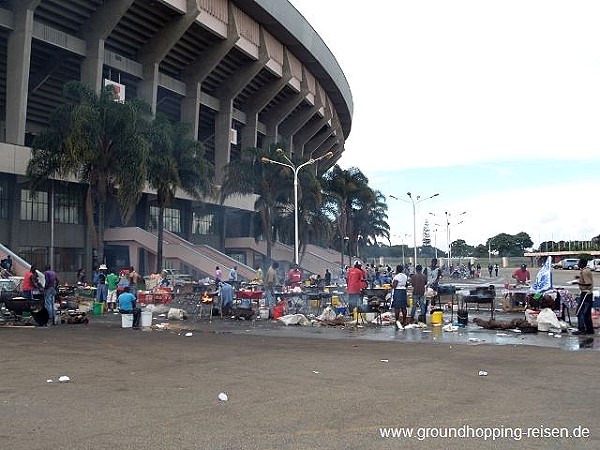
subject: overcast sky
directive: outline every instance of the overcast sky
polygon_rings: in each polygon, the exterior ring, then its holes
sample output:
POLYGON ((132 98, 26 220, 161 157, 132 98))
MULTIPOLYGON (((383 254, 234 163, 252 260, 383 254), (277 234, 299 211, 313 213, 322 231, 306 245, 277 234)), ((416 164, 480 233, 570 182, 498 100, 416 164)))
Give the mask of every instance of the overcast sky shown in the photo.
MULTIPOLYGON (((290 0, 329 46, 347 77, 354 99, 353 125, 340 164, 344 169, 357 165, 369 178, 371 188, 408 200, 407 191, 425 198, 437 193, 441 195, 417 205, 417 245, 421 245, 424 219, 440 225, 435 237, 439 248, 447 248, 445 211, 450 213, 450 236, 476 246, 499 233, 528 232, 536 246, 544 240, 586 240, 600 234, 600 150, 600 1, 506 0, 380 0, 366 3, 343 0, 290 0)), ((388 198, 392 242, 399 243, 407 233, 406 242, 413 242, 412 204, 388 198)))

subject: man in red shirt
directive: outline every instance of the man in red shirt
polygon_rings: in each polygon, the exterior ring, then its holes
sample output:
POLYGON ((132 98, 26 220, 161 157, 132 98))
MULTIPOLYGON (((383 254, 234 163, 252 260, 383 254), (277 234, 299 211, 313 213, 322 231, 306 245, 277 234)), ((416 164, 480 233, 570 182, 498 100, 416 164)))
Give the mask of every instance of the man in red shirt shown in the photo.
POLYGON ((361 304, 361 298, 362 290, 367 287, 366 278, 366 272, 361 268, 362 264, 360 260, 356 260, 353 267, 348 270, 347 275, 347 286, 348 302, 350 310, 350 313, 361 304))
POLYGON ((288 273, 287 278, 288 284, 291 288, 300 287, 302 280, 302 273, 297 264, 294 264, 288 273))
POLYGON ((512 276, 512 278, 516 279, 518 285, 519 284, 526 284, 530 279, 530 274, 525 264, 522 264, 520 268, 515 270, 512 276))

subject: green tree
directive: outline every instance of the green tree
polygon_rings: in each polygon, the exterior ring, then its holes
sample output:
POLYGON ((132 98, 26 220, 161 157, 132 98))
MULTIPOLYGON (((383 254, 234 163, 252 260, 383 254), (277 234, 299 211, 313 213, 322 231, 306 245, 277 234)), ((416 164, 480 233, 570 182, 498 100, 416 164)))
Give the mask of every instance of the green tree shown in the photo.
POLYGON ((467 242, 461 239, 457 239, 451 243, 452 255, 458 257, 464 257, 473 256, 474 248, 466 243, 467 242))
POLYGON ((270 149, 248 148, 242 151, 239 159, 229 162, 224 169, 224 178, 221 189, 221 202, 225 201, 228 197, 255 194, 256 198, 254 206, 259 215, 262 235, 266 242, 268 262, 272 260, 272 246, 275 240, 274 225, 278 209, 289 203, 287 192, 290 188, 289 178, 289 169, 279 165, 262 163, 262 158, 281 161, 281 156, 276 150, 277 146, 273 145, 270 149))
POLYGON ((325 206, 333 215, 339 235, 341 264, 344 265, 344 257, 345 243, 347 238, 349 249, 356 248, 356 244, 360 230, 356 228, 353 220, 355 211, 359 211, 369 205, 373 205, 376 200, 376 194, 368 187, 368 179, 358 168, 354 167, 344 171, 339 165, 336 165, 324 175, 325 206))
POLYGON ((178 190, 182 190, 195 199, 212 194, 212 166, 204 157, 204 146, 199 142, 188 138, 189 125, 180 123, 172 123, 164 117, 157 117, 153 122, 147 134, 150 150, 147 165, 147 177, 149 185, 156 190, 157 202, 159 210, 157 228, 157 254, 156 273, 162 272, 163 252, 164 216, 165 208, 169 207, 173 201, 178 190))
POLYGON ((114 191, 121 211, 122 222, 127 222, 141 196, 145 180, 148 146, 143 134, 147 128, 150 109, 139 101, 126 101, 122 103, 115 101, 114 87, 107 86, 98 93, 79 82, 67 82, 64 87, 64 103, 57 108, 51 118, 48 128, 40 133, 34 140, 32 148, 32 157, 26 170, 34 191, 51 177, 74 178, 87 185, 85 207, 89 238, 97 253, 100 262, 104 261, 104 242, 105 208, 108 196, 114 191), (97 223, 93 222, 95 212, 97 217, 97 223))
POLYGON ((533 244, 528 234, 524 232, 521 232, 515 235, 511 235, 506 233, 501 233, 489 239, 488 240, 487 244, 490 245, 492 250, 496 250, 501 256, 523 256, 524 250, 532 246, 533 244))

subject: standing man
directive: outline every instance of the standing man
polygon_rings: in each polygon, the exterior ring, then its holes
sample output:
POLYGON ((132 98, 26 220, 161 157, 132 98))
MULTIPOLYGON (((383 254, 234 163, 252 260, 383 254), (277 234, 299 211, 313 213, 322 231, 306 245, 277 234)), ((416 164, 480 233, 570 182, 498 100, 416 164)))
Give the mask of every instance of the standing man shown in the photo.
POLYGON ((287 276, 288 285, 292 288, 300 287, 301 286, 302 278, 302 273, 297 264, 294 264, 288 273, 287 276))
POLYGON ((495 277, 498 277, 499 265, 497 263, 494 265, 495 277))
POLYGON ((112 270, 106 277, 106 284, 108 289, 107 302, 107 308, 109 312, 115 312, 116 310, 117 294, 117 290, 119 281, 119 277, 112 270))
POLYGON ((230 269, 229 276, 229 281, 232 282, 236 282, 238 281, 237 266, 232 266, 234 267, 230 269))
POLYGON ((356 260, 353 267, 348 270, 347 275, 347 286, 348 302, 350 310, 349 313, 352 314, 353 310, 361 304, 361 300, 362 290, 367 286, 365 270, 362 270, 362 264, 360 260, 356 260))
POLYGON ((216 266, 215 269, 215 283, 218 287, 219 284, 222 280, 222 272, 219 266, 216 266))
POLYGON ((493 267, 493 266, 490 262, 488 265, 488 269, 489 277, 492 277, 493 267))
MULTIPOLYGON (((428 287, 437 292, 438 287, 439 285, 439 281, 442 275, 439 267, 438 266, 438 262, 437 258, 432 258, 431 261, 430 266, 427 270, 427 287, 428 287)), ((435 299, 437 298, 439 303, 440 296, 436 294, 432 301, 432 308, 435 304, 435 299)))
POLYGON ((404 272, 404 268, 401 264, 396 266, 396 272, 392 282, 392 302, 391 306, 394 310, 396 327, 401 330, 407 325, 406 321, 407 317, 407 308, 408 304, 407 299, 407 292, 406 288, 408 277, 404 272), (399 321, 400 311, 402 314, 402 322, 399 321))
POLYGON ((255 264, 255 277, 254 279, 257 283, 262 284, 263 282, 263 271, 259 264, 255 264))
POLYGON ((274 261, 267 271, 265 287, 265 295, 267 306, 270 307, 274 306, 274 286, 278 284, 277 271, 279 265, 277 261, 274 261))
MULTIPOLYGON (((133 266, 131 266, 129 270, 129 283, 130 291, 135 297, 137 294, 137 292, 139 280, 140 276, 139 275, 135 270, 133 266)), ((105 264, 103 266, 106 268, 105 264)))
POLYGON ((133 329, 139 329, 141 314, 141 309, 136 306, 136 299, 135 295, 130 292, 130 286, 124 287, 124 292, 120 294, 118 298, 119 312, 122 314, 133 314, 133 329))
POLYGON ((52 325, 54 324, 55 312, 54 303, 55 301, 56 289, 58 282, 56 273, 55 273, 48 264, 45 269, 44 275, 45 279, 44 293, 45 307, 48 312, 49 318, 49 324, 52 325))
POLYGON ((328 268, 325 270, 324 279, 325 286, 330 286, 331 284, 331 273, 328 268))
POLYGON ((425 295, 425 290, 427 283, 427 277, 422 272, 423 268, 419 263, 416 267, 416 273, 410 277, 410 283, 413 288, 413 301, 410 316, 415 323, 415 316, 417 305, 418 303, 420 307, 420 313, 418 319, 421 323, 426 321, 427 302, 425 295))
POLYGON ((577 311, 577 316, 578 330, 572 333, 575 335, 590 335, 594 334, 594 330, 591 315, 593 300, 593 278, 591 270, 587 265, 586 259, 580 258, 578 265, 580 271, 580 275, 576 277, 576 283, 579 287, 580 291, 580 302, 577 311))
POLYGON ((101 264, 98 269, 97 281, 96 290, 96 301, 104 304, 107 302, 108 294, 108 288, 106 282, 106 275, 107 267, 105 264, 101 264))

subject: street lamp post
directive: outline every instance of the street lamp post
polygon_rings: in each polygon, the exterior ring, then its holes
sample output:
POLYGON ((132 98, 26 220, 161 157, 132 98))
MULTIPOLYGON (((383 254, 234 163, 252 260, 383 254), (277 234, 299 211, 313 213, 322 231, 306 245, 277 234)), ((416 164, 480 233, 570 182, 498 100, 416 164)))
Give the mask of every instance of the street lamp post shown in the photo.
POLYGON ((404 235, 393 235, 396 237, 400 237, 402 240, 402 265, 405 266, 405 238, 411 235, 407 233, 402 234, 404 235))
MULTIPOLYGON (((414 268, 417 264, 417 256, 416 233, 416 205, 424 201, 435 197, 439 195, 439 193, 436 193, 426 198, 422 198, 418 195, 414 197, 411 192, 407 192, 407 195, 410 199, 410 203, 412 203, 413 215, 413 234, 414 256, 414 268)), ((403 201, 409 203, 409 201, 395 196, 390 194, 390 198, 403 201)))
POLYGON ((264 163, 277 164, 288 168, 292 170, 294 178, 294 255, 294 261, 297 266, 299 263, 299 234, 298 211, 298 188, 299 184, 298 179, 298 172, 304 167, 315 163, 321 160, 329 158, 333 156, 333 152, 329 152, 317 158, 311 158, 307 161, 297 166, 290 160, 282 149, 277 149, 276 152, 282 156, 287 162, 287 163, 271 159, 263 156, 260 160, 264 163))
MULTIPOLYGON (((447 236, 448 250, 448 254, 449 264, 450 264, 452 256, 450 229, 451 226, 450 219, 450 218, 452 214, 448 212, 445 212, 446 220, 447 236)), ((456 216, 461 216, 466 214, 468 212, 464 211, 460 213, 456 216)), ((460 222, 451 225, 453 225, 458 225, 462 223, 463 223, 462 219, 460 222)))

